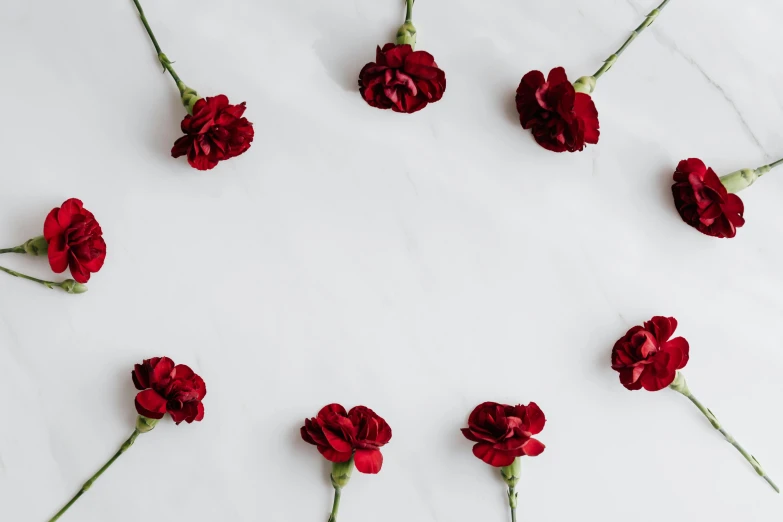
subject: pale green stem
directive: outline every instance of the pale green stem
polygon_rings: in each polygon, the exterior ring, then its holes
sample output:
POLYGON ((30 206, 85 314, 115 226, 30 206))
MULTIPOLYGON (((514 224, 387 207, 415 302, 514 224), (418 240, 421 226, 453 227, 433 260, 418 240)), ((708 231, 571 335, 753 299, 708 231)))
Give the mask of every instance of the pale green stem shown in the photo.
POLYGON ((417 31, 412 21, 412 16, 414 0, 406 0, 406 19, 404 24, 399 29, 397 33, 396 42, 397 45, 404 45, 406 44, 411 46, 411 48, 415 49, 417 37, 417 31))
POLYGON ((701 412, 706 417, 713 427, 721 433, 724 437, 751 465, 757 473, 761 477, 778 493, 780 492, 779 488, 765 472, 757 459, 741 446, 737 440, 727 431, 722 426, 710 409, 705 406, 691 393, 685 380, 681 373, 677 371, 677 376, 674 382, 669 387, 680 393, 689 399, 701 412))
POLYGON ((729 193, 736 193, 752 185, 759 178, 777 166, 783 164, 783 158, 772 163, 760 167, 756 169, 742 169, 723 176, 719 179, 726 188, 729 193))
POLYGON ((132 446, 138 436, 141 432, 136 428, 130 437, 107 463, 85 483, 82 487, 60 511, 53 517, 48 522, 55 522, 85 493, 88 491, 93 484, 118 458, 132 446))
POLYGON ((516 522, 517 520, 516 513, 518 501, 518 495, 513 486, 509 486, 508 491, 509 504, 511 512, 511 516, 512 522, 516 522))
POLYGON ((599 78, 612 67, 619 57, 627 48, 641 33, 645 29, 650 26, 669 2, 671 0, 664 0, 657 8, 650 12, 640 26, 635 29, 630 36, 617 51, 608 58, 607 59, 602 66, 592 77, 597 80, 599 78))
POLYGON ((334 496, 333 506, 330 517, 329 516, 328 522, 336 522, 341 498, 341 494, 342 488, 336 487, 335 486, 334 491, 335 491, 334 496))
POLYGON ((0 254, 9 253, 17 253, 24 254, 26 253, 23 245, 21 246, 14 247, 12 248, 0 249, 0 254))
POLYGON ((192 113, 193 106, 199 98, 195 90, 188 87, 180 78, 173 68, 172 63, 163 52, 147 20, 144 12, 138 0, 133 0, 138 11, 142 22, 155 48, 159 60, 165 71, 168 71, 171 76, 174 80, 180 92, 182 100, 188 111, 192 113))
POLYGON ((770 168, 770 170, 782 164, 783 164, 783 158, 780 159, 766 166, 770 168))
POLYGON ((64 282, 56 282, 48 281, 40 279, 20 273, 10 269, 0 266, 0 270, 9 274, 13 276, 29 280, 40 284, 46 287, 51 289, 58 288, 63 288, 64 282))

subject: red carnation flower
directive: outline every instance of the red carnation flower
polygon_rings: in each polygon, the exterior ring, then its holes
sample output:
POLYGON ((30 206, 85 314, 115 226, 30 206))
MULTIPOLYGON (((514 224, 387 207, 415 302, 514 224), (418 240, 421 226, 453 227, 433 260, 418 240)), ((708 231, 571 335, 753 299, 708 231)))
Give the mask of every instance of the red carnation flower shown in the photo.
POLYGON ((186 155, 190 165, 199 170, 208 170, 213 168, 220 162, 240 155, 249 149, 254 137, 253 124, 243 117, 246 108, 244 102, 238 105, 231 105, 225 95, 201 98, 196 91, 185 84, 173 68, 172 63, 161 49, 138 0, 134 0, 142 22, 154 46, 158 60, 174 81, 180 93, 181 100, 189 113, 181 123, 181 129, 185 135, 176 141, 170 153, 175 159, 186 155))
POLYGON ((735 238, 737 228, 744 225, 744 204, 738 195, 729 193, 715 172, 706 166, 702 160, 695 158, 680 161, 673 177, 674 181, 672 191, 676 208, 683 220, 688 224, 707 235, 721 238, 735 238))
POLYGON ((665 0, 660 6, 649 13, 642 24, 634 30, 632 34, 618 50, 607 58, 599 69, 592 76, 583 76, 571 85, 563 68, 559 67, 551 70, 546 80, 540 71, 531 71, 524 76, 517 91, 516 102, 522 126, 526 129, 531 129, 536 140, 543 147, 554 152, 572 152, 584 150, 585 144, 596 144, 600 136, 598 114, 590 95, 595 89, 597 80, 614 66, 620 56, 641 32, 654 22, 669 1, 665 0))
POLYGON ((472 448, 475 456, 490 465, 500 468, 500 473, 508 487, 507 493, 512 520, 516 522, 516 511, 518 503, 518 494, 515 489, 521 477, 521 456, 536 456, 542 453, 545 447, 541 442, 531 437, 543 431, 546 420, 543 413, 536 403, 532 402, 528 405, 511 406, 492 402, 486 402, 476 407, 470 415, 467 428, 460 430, 467 439, 476 443, 472 448))
POLYGON ((139 414, 136 420, 134 431, 118 450, 50 520, 58 520, 92 485, 118 458, 132 447, 140 435, 151 432, 167 411, 178 425, 183 421, 190 422, 203 420, 204 410, 201 401, 206 394, 206 388, 203 380, 185 365, 175 365, 173 361, 166 357, 155 357, 136 365, 132 373, 132 379, 137 389, 142 390, 136 397, 136 408, 139 414))
POLYGON ((224 94, 213 97, 200 98, 193 107, 193 114, 186 115, 180 125, 185 135, 176 141, 170 154, 176 158, 186 155, 190 165, 199 170, 208 170, 213 168, 221 161, 240 155, 249 149, 254 137, 254 127, 243 115, 246 109, 245 102, 238 105, 230 105, 228 99, 224 94))
POLYGON ((307 419, 300 431, 302 439, 306 442, 316 446, 318 450, 328 461, 332 462, 331 481, 335 491, 334 502, 329 522, 336 522, 342 489, 349 483, 354 466, 362 473, 376 474, 382 469, 383 459, 380 448, 389 442, 392 436, 391 428, 384 419, 365 406, 356 406, 347 412, 340 404, 330 404, 321 409, 315 418, 307 419))
POLYGON ((170 414, 175 423, 201 421, 204 416, 204 407, 202 401, 206 394, 206 387, 202 378, 196 374, 187 365, 177 365, 170 359, 166 357, 155 357, 136 365, 132 373, 132 377, 134 384, 138 390, 142 390, 137 395, 135 400, 136 408, 139 414, 150 419, 161 419, 166 413, 170 414))
POLYGON ((612 352, 612 368, 619 372, 620 381, 628 390, 638 390, 643 388, 649 391, 657 391, 668 387, 689 399, 707 419, 713 427, 721 433, 729 443, 737 449, 753 468, 758 475, 764 478, 775 491, 779 493, 779 488, 766 473, 757 459, 742 447, 720 422, 713 412, 693 395, 681 370, 689 362, 689 343, 682 337, 671 338, 677 327, 676 318, 656 316, 642 326, 635 326, 628 331, 625 336, 617 341, 612 352))
POLYGON ((63 203, 61 207, 54 208, 48 215, 44 224, 44 237, 48 244, 47 254, 51 268, 56 273, 62 273, 69 267, 73 279, 79 283, 88 283, 91 273, 98 272, 103 266, 106 254, 106 245, 102 235, 102 230, 92 213, 83 207, 83 203, 77 199, 69 199, 63 203))
POLYGON ((388 42, 383 48, 377 47, 376 61, 366 64, 359 75, 359 85, 362 96, 369 105, 382 109, 391 109, 396 112, 405 113, 413 113, 424 108, 427 104, 439 101, 442 97, 446 88, 445 72, 439 69, 432 55, 423 51, 415 51, 409 44, 397 45, 388 42))
POLYGON ((565 71, 561 66, 551 70, 547 79, 540 71, 530 71, 522 79, 516 93, 516 105, 523 128, 531 130, 537 143, 546 149, 557 152, 573 152, 582 150, 586 143, 597 144, 600 135, 598 113, 590 95, 582 92, 576 92, 573 85, 568 80, 565 71))
POLYGON ((377 474, 382 467, 383 459, 380 448, 389 442, 392 436, 392 431, 386 421, 369 408, 357 405, 348 412, 339 404, 330 404, 322 409, 315 418, 305 420, 305 424, 300 430, 303 440, 317 447, 318 451, 329 461, 337 463, 348 462, 353 456, 357 471, 368 474, 377 474))
POLYGON ((689 359, 689 343, 682 337, 671 338, 677 326, 677 319, 657 316, 640 326, 634 326, 624 336, 615 343, 612 353, 612 368, 619 373, 620 381, 628 390, 638 390, 643 388, 649 391, 657 391, 667 387, 674 382, 678 370, 685 367, 689 359))
POLYGON ((474 455, 488 464, 497 467, 510 466, 518 456, 537 456, 545 450, 544 444, 532 437, 543 430, 546 420, 544 414, 536 403, 532 402, 528 405, 511 406, 490 402, 485 402, 474 409, 468 420, 468 427, 461 430, 466 438, 476 443, 473 448, 474 455))

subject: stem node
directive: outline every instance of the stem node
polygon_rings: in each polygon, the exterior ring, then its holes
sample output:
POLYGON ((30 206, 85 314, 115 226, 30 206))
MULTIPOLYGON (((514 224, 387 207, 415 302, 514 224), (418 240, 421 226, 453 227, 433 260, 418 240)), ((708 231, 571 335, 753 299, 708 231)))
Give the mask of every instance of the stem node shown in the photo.
POLYGON ((668 4, 670 0, 664 0, 658 7, 654 9, 648 14, 643 22, 633 31, 631 35, 615 53, 610 56, 593 76, 596 80, 611 68, 620 56, 627 48, 639 35, 642 31, 651 25, 660 14, 664 7, 668 4))
POLYGON ((86 481, 82 487, 55 516, 50 519, 49 522, 56 522, 83 494, 89 490, 97 479, 122 455, 127 448, 131 446, 140 433, 138 429, 134 429, 134 432, 109 461, 94 474, 90 479, 86 481))
POLYGON ((779 488, 765 473, 757 459, 747 452, 726 429, 722 427, 716 416, 695 397, 691 392, 681 372, 677 372, 676 378, 670 387, 690 400, 709 421, 713 427, 723 435, 726 441, 730 443, 745 459, 754 469, 775 491, 779 493, 779 488))

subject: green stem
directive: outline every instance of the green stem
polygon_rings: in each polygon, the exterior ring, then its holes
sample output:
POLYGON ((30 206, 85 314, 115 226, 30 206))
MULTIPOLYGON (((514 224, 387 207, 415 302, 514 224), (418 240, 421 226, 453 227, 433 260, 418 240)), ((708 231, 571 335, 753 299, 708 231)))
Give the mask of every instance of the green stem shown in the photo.
POLYGON ((338 512, 341 498, 341 494, 342 488, 336 487, 334 489, 335 492, 334 497, 333 506, 330 517, 329 516, 328 522, 336 522, 338 512))
POLYGON ((406 0, 406 19, 403 25, 398 30, 395 42, 398 45, 410 45, 412 49, 415 49, 417 37, 417 31, 412 21, 412 15, 414 0, 406 0))
POLYGON ((592 77, 597 80, 599 78, 612 67, 619 57, 627 48, 641 33, 645 29, 650 26, 669 2, 671 0, 664 0, 657 8, 650 12, 640 26, 635 29, 630 36, 617 51, 608 58, 597 72, 592 77))
POLYGON ((511 516, 512 522, 517 522, 516 512, 518 501, 518 495, 513 486, 509 486, 508 491, 509 504, 511 512, 511 516))
POLYGON ((63 284, 57 282, 47 281, 23 274, 7 268, 0 266, 0 270, 9 274, 13 276, 29 280, 38 283, 51 289, 58 287, 62 288, 63 284))
POLYGON ((751 168, 742 169, 720 177, 720 180, 729 193, 736 193, 752 185, 759 178, 783 163, 783 158, 772 163, 760 167, 756 169, 749 169, 751 168))
POLYGON ((765 472, 756 458, 743 448, 739 443, 721 424, 711 410, 702 404, 690 391, 684 378, 680 372, 677 372, 677 377, 670 387, 688 398, 700 411, 708 420, 714 428, 720 432, 724 437, 751 465, 757 473, 761 477, 778 493, 780 492, 779 488, 765 472))
POLYGON ((782 158, 766 166, 770 169, 774 168, 782 164, 783 164, 783 158, 782 158))
POLYGON ((0 254, 9 253, 14 253, 25 254, 26 252, 24 248, 24 246, 18 246, 12 248, 0 249, 0 254))
POLYGON ((180 78, 173 68, 172 63, 163 52, 150 26, 143 10, 138 0, 133 0, 134 3, 139 13, 142 22, 155 48, 159 60, 165 71, 168 71, 171 76, 174 80, 180 92, 180 94, 184 96, 188 87, 180 78))
POLYGON ((412 17, 413 7, 415 0, 406 0, 406 22, 412 22, 412 17))
POLYGON ((83 485, 83 486, 58 513, 48 521, 51 522, 55 522, 85 493, 88 491, 93 484, 118 458, 132 446, 138 436, 141 432, 137 429, 135 429, 131 436, 127 440, 109 461, 83 485))
POLYGON ((774 168, 782 164, 783 164, 783 158, 778 160, 767 165, 757 168, 756 170, 758 177, 759 177, 767 173, 774 168))

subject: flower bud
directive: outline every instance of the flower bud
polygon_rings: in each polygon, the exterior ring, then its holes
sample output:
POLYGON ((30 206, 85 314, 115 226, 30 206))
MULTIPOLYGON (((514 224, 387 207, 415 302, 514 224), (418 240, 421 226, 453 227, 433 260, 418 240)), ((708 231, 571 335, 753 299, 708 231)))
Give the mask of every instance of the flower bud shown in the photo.
POLYGON ((353 457, 345 462, 340 463, 336 462, 332 464, 331 480, 332 484, 335 489, 341 489, 347 485, 351 477, 354 466, 354 460, 353 457))
POLYGON ((67 279, 60 284, 60 287, 66 292, 70 294, 82 294, 88 291, 88 287, 86 285, 79 283, 72 279, 67 279))
POLYGON ((573 85, 576 92, 580 92, 590 94, 594 91, 596 84, 596 78, 592 76, 583 76, 576 81, 573 85))
POLYGON ((48 250, 48 243, 44 236, 39 236, 26 241, 23 246, 25 253, 35 256, 39 256, 46 255, 48 250))
POLYGON ((720 180, 729 193, 735 193, 750 186, 759 178, 760 174, 756 170, 745 168, 721 177, 720 180))
POLYGON ((136 429, 141 433, 146 433, 152 430, 156 425, 160 419, 152 419, 139 415, 136 421, 136 429))
POLYGON ((503 479, 510 488, 515 488, 518 483, 520 479, 521 473, 521 460, 518 456, 511 465, 507 466, 501 467, 501 474, 503 479))
POLYGON ((411 21, 406 21, 399 29, 397 33, 396 40, 397 45, 407 44, 415 49, 417 37, 417 31, 414 25, 411 21))

